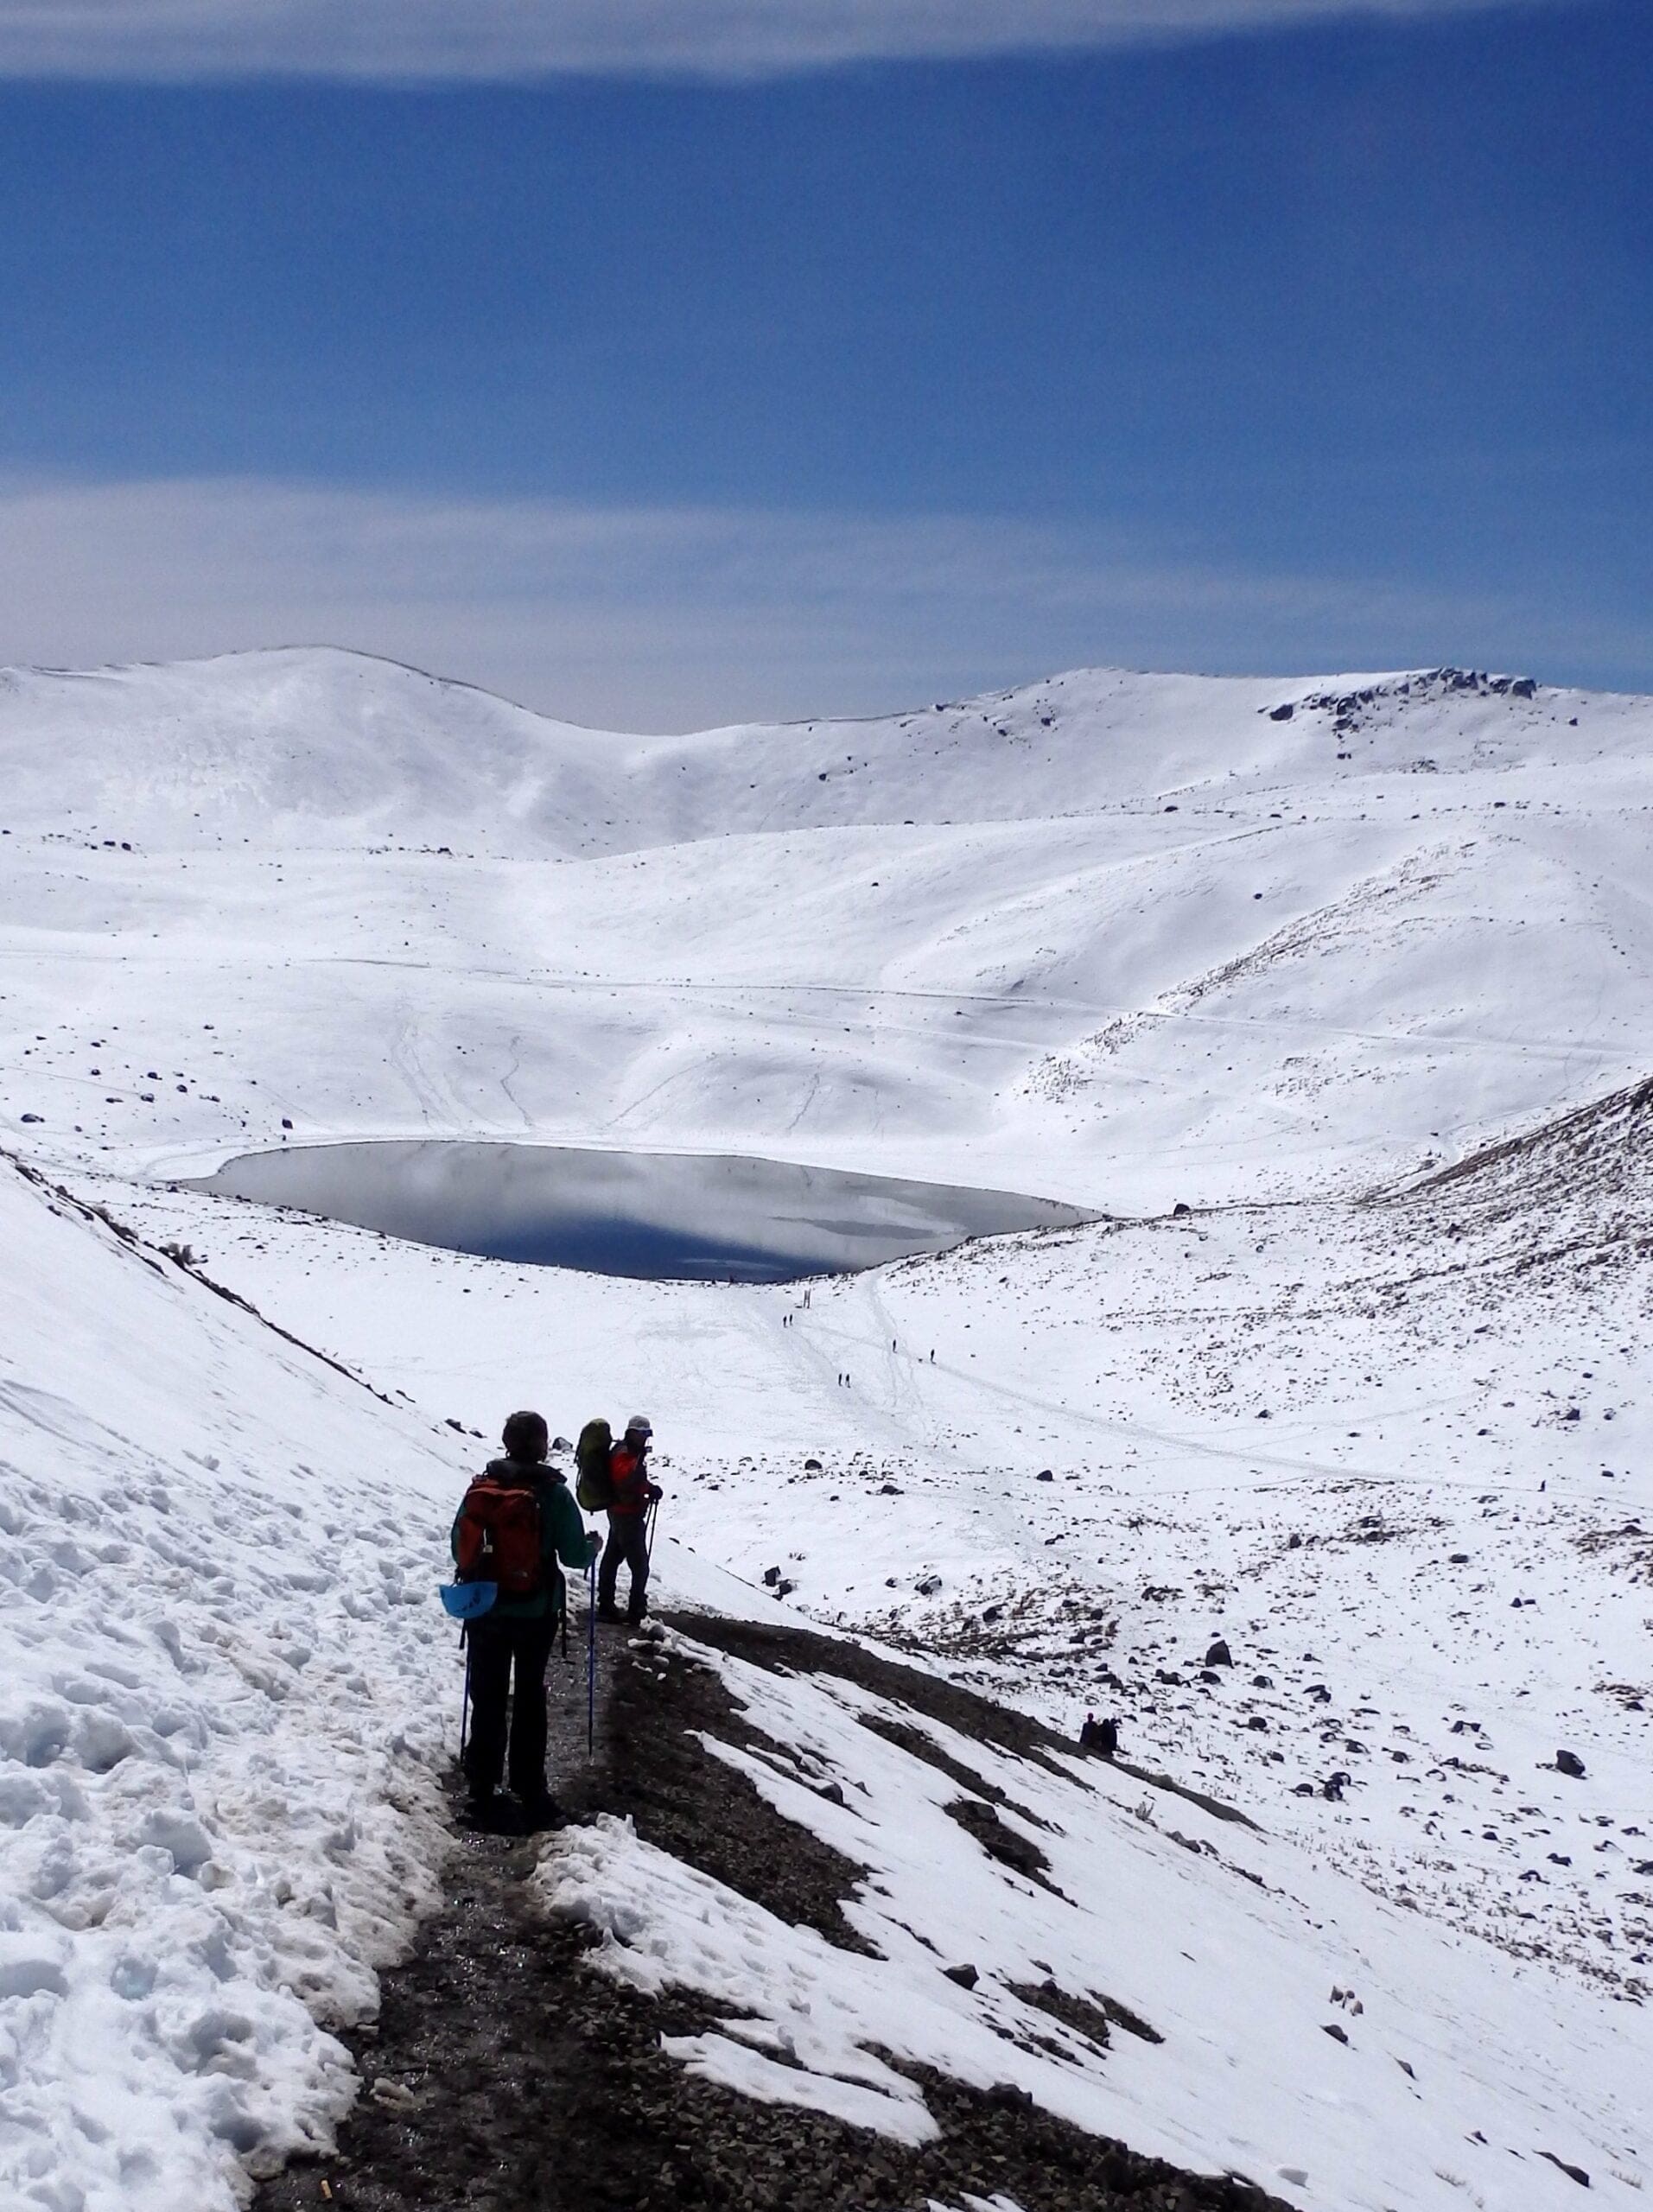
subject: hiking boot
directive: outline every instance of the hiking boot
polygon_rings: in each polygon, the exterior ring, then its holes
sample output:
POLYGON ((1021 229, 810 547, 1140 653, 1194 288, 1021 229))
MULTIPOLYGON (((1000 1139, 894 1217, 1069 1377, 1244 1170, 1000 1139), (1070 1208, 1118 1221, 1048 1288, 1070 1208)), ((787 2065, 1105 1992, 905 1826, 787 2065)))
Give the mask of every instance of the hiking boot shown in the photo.
POLYGON ((562 1810, 557 1802, 549 1790, 542 1789, 522 1794, 519 1800, 523 1823, 528 1832, 556 1827, 562 1822, 562 1810))
POLYGON ((612 1624, 620 1624, 625 1618, 614 1605, 600 1605, 597 1610, 596 1618, 599 1622, 612 1624))

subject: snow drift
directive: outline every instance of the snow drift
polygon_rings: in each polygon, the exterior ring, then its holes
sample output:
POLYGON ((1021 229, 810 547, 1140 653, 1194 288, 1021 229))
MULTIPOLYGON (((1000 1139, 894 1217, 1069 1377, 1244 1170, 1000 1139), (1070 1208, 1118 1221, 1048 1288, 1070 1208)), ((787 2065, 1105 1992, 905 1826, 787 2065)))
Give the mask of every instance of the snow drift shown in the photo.
POLYGON ((0 1740, 0 2197, 44 2212, 159 2212, 228 2203, 251 2171, 321 2140, 354 2094, 347 2056, 327 2030, 375 2008, 374 1965, 394 1955, 432 1896, 439 1822, 431 1768, 451 1731, 452 1650, 432 1600, 432 1525, 455 1485, 453 1459, 421 1426, 9 1161, 0 1162, 4 1322, 0 1363, 0 1620, 5 1652, 0 1740))

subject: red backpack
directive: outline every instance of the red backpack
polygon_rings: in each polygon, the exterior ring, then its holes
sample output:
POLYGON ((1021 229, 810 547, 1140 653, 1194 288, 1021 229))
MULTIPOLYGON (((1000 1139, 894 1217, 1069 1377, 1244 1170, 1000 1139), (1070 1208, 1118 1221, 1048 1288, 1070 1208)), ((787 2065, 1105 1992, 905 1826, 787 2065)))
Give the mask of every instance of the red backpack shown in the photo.
POLYGON ((503 1481, 486 1472, 473 1480, 463 1501, 457 1522, 455 1548, 458 1578, 462 1581, 490 1580, 497 1583, 500 1598, 519 1599, 538 1595, 544 1586, 541 1510, 537 1488, 503 1481))

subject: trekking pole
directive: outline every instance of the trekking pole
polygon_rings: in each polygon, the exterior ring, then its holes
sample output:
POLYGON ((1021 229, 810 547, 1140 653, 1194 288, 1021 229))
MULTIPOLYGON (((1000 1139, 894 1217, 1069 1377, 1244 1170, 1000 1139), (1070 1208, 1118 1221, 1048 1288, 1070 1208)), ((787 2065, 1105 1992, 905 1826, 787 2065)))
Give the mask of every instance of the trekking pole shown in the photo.
POLYGON ((660 1501, 657 1498, 650 1502, 645 1520, 645 1559, 652 1562, 652 1551, 654 1530, 660 1501))
POLYGON ((469 1717, 471 1700, 471 1656, 469 1649, 467 1629, 462 1629, 461 1639, 465 1656, 465 1667, 461 1713, 461 1726, 459 1755, 460 1764, 463 1764, 467 1745, 469 1717))
POLYGON ((588 1759, 594 1756, 594 1692, 595 1673, 596 1578, 596 1563, 593 1558, 588 1563, 588 1759))

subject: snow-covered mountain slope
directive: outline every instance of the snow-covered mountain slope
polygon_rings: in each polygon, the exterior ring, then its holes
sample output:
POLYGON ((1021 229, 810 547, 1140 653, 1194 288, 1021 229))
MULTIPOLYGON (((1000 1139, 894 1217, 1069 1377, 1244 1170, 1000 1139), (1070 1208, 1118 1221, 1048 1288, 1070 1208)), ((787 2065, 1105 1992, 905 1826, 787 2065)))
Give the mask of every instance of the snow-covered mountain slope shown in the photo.
POLYGON ((346 2054, 318 2023, 358 2018, 376 2002, 372 1966, 394 1953, 431 1897, 438 1826, 431 1767, 448 1715, 453 1656, 430 1607, 430 1521, 455 1486, 453 1447, 175 1267, 0 1160, 0 2200, 15 2207, 204 2207, 227 2202, 245 2161, 268 2163, 322 2138, 352 2096, 346 2054))
POLYGON ((781 1812, 863 1872, 844 1916, 870 1955, 836 1946, 607 1821, 564 1833, 537 1876, 550 1908, 601 1933, 594 1969, 649 1993, 686 1991, 713 2001, 722 2017, 667 2046, 696 2074, 762 2099, 834 2113, 898 2142, 923 2142, 938 2126, 913 2067, 988 2089, 1004 2083, 1049 2111, 1194 2171, 1236 2173, 1289 2202, 1320 2207, 1560 2208, 1579 2187, 1559 2158, 1608 2200, 1632 2203, 1641 2186, 1646 2025, 1366 1897, 1344 1875, 1307 1868, 1287 1845, 1146 1779, 1032 1740, 998 1740, 855 1661, 759 1646, 690 1627, 671 1656, 717 1667, 758 1739, 710 1737, 707 1748, 781 1812), (1574 2082, 1589 2079, 1588 2106, 1568 2103, 1574 2082))
POLYGON ((72 672, 22 669, 0 671, 0 762, 16 817, 185 850, 244 842, 288 855, 312 847, 351 849, 386 838, 405 844, 497 838, 502 849, 552 850, 588 795, 582 771, 609 750, 601 735, 553 723, 486 693, 376 659, 327 649, 247 653, 205 661, 72 672))
MULTIPOLYGON (((327 2024, 372 2008, 372 1977, 429 1892, 439 1850, 431 1770, 454 1740, 455 1651, 433 1591, 464 1443, 391 1408, 198 1277, 10 1168, 1 1173, 5 1668, 0 1697, 1 2190, 38 2212, 219 2212, 281 2153, 327 2143, 352 2084, 327 2024)), ((706 1745, 856 1873, 845 1910, 868 1951, 840 1950, 609 1820, 550 1840, 537 1878, 549 1910, 589 1923, 605 1939, 585 1968, 715 2005, 716 2024, 667 2047, 701 2075, 911 2142, 934 2124, 914 2065, 978 2092, 1007 2082, 1079 2126, 1203 2172, 1236 2171, 1305 2208, 1542 2208, 1570 2202, 1575 2167, 1608 2203, 1632 2204, 1646 2177, 1639 2099, 1652 2050, 1645 2014, 1376 1899, 1347 1872, 1153 1780, 1078 1761, 1008 1725, 984 1739, 940 1718, 938 1700, 864 1680, 875 1654, 776 1675, 710 1622, 673 1652, 719 1669, 750 1724, 706 1745)), ((744 1618, 775 1608, 669 1539, 661 1547, 664 1597, 744 1618)), ((377 1304, 414 1319, 428 1287, 380 1276, 377 1304)), ((311 1242, 319 1282, 337 1277, 336 1255, 311 1242)), ((699 1293, 713 1330, 731 1294, 699 1293)))
POLYGON ((472 691, 344 654, 285 653, 85 677, 14 675, 1 696, 0 1121, 60 1163, 201 1165, 283 1134, 486 1134, 671 1148, 706 1146, 999 1185, 1128 1211, 1393 1180, 1645 1074, 1653 920, 1641 888, 1653 784, 1650 704, 1449 674, 1262 683, 1086 672, 964 708, 647 741, 569 731, 472 691))

